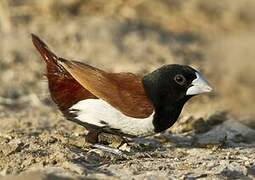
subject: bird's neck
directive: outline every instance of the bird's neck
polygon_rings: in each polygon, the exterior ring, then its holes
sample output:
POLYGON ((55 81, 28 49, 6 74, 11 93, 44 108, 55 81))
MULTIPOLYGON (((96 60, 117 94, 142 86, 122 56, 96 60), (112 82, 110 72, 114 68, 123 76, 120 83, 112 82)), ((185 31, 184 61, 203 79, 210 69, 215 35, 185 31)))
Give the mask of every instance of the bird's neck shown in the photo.
POLYGON ((154 129, 154 130, 156 133, 161 132, 171 127, 177 120, 180 114, 185 103, 188 99, 189 98, 185 98, 185 99, 178 101, 180 102, 170 103, 166 105, 165 104, 157 105, 155 108, 155 112, 153 121, 154 129))

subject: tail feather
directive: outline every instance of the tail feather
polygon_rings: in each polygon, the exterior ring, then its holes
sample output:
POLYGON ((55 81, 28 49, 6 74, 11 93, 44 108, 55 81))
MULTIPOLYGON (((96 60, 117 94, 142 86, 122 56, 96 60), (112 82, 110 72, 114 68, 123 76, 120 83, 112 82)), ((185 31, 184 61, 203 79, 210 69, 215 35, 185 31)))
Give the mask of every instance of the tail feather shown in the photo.
POLYGON ((47 66, 47 74, 58 74, 56 73, 63 74, 68 74, 68 72, 60 65, 59 65, 58 61, 59 59, 49 48, 39 37, 33 34, 31 34, 32 38, 32 41, 34 45, 42 57, 45 62, 47 66))
POLYGON ((56 64, 58 59, 58 58, 48 47, 39 37, 33 34, 31 34, 32 38, 32 41, 34 45, 41 55, 47 64, 48 63, 52 63, 56 64))
POLYGON ((34 45, 41 55, 46 64, 47 68, 47 72, 46 77, 47 75, 49 89, 51 96, 53 100, 58 106, 62 112, 64 112, 73 105, 79 101, 82 100, 90 98, 96 98, 95 96, 88 91, 75 80, 58 62, 66 59, 60 58, 51 51, 48 47, 40 38, 33 34, 32 35, 32 40, 34 45))

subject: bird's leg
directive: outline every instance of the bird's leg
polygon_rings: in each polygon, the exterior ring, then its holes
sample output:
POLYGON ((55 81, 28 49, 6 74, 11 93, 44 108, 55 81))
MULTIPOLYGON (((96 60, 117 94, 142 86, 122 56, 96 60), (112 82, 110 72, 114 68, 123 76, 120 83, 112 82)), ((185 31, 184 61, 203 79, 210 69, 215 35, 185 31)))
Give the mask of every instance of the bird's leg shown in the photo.
POLYGON ((94 131, 89 131, 85 138, 86 142, 93 144, 98 143, 98 137, 99 133, 94 131))
POLYGON ((125 141, 122 137, 114 134, 106 133, 103 132, 99 134, 98 137, 98 142, 103 144, 107 144, 109 146, 113 148, 119 148, 125 141))
POLYGON ((114 134, 102 132, 98 136, 98 142, 102 144, 108 145, 109 147, 118 149, 124 151, 128 152, 133 151, 141 150, 144 148, 148 148, 154 144, 155 142, 148 140, 147 140, 144 138, 125 138, 121 136, 114 134))
POLYGON ((122 155, 122 151, 118 149, 122 144, 123 140, 120 136, 114 135, 109 133, 105 133, 101 132, 102 133, 97 132, 93 132, 91 131, 87 134, 86 139, 86 141, 92 144, 92 147, 96 149, 92 149, 88 152, 93 152, 99 154, 103 154, 101 153, 105 152, 117 155, 122 155))
MULTIPOLYGON (((109 133, 103 132, 89 131, 87 135, 86 136, 86 142, 93 144, 91 146, 101 151, 102 152, 106 152, 111 153, 117 155, 122 155, 124 151, 125 152, 135 151, 139 151, 143 149, 151 149, 150 146, 152 146, 153 142, 151 142, 143 138, 131 138, 126 139, 121 136, 109 133)), ((96 151, 92 149, 91 151, 96 152, 96 151)))
POLYGON ((130 149, 127 145, 126 140, 120 136, 109 133, 101 132, 102 133, 98 133, 97 139, 97 143, 92 144, 92 147, 96 148, 97 150, 91 150, 91 152, 95 152, 100 154, 103 152, 106 152, 117 155, 123 155, 123 151, 130 151, 130 149), (98 151, 99 150, 101 150, 101 153, 98 151))
MULTIPOLYGON (((131 148, 127 139, 125 139, 122 137, 121 136, 109 133, 101 132, 89 131, 87 135, 86 136, 86 142, 91 143, 93 147, 99 150, 117 155, 123 155, 123 151, 128 152, 130 152, 131 148)), ((94 150, 91 150, 91 152, 98 152, 94 150)))

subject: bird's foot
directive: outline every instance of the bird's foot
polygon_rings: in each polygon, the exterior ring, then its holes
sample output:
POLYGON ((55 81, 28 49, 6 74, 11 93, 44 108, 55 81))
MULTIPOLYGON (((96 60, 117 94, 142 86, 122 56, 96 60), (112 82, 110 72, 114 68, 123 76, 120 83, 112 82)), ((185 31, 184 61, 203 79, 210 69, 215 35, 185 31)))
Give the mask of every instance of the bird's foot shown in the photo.
POLYGON ((98 134, 88 134, 92 137, 92 140, 95 140, 95 136, 97 141, 92 141, 95 143, 91 143, 91 147, 95 149, 90 150, 98 154, 102 154, 104 152, 113 154, 118 155, 124 155, 126 154, 146 151, 150 151, 158 147, 159 147, 159 145, 157 141, 141 138, 127 139, 120 136, 114 134, 106 133, 103 132, 98 134))
POLYGON ((90 131, 87 135, 86 137, 86 141, 91 144, 92 149, 88 152, 93 152, 100 155, 101 156, 106 153, 108 153, 118 155, 124 155, 125 152, 129 152, 130 150, 129 146, 127 145, 126 140, 121 137, 120 136, 108 133, 99 133, 90 131))

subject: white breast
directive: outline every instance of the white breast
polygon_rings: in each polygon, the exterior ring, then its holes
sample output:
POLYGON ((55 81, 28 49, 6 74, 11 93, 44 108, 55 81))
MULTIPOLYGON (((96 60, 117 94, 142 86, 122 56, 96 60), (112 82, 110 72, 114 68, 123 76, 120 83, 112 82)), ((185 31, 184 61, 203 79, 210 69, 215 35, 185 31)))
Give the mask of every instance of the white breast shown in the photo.
POLYGON ((108 126, 111 128, 118 129, 124 133, 132 135, 148 135, 153 133, 154 131, 154 127, 152 122, 154 113, 152 113, 149 117, 145 118, 135 118, 129 117, 125 115, 116 109, 106 102, 100 99, 86 99, 88 100, 83 100, 74 105, 70 108, 70 112, 77 110, 79 110, 74 112, 77 114, 76 120, 77 118, 79 121, 101 127, 108 126))

